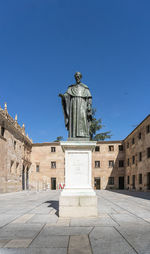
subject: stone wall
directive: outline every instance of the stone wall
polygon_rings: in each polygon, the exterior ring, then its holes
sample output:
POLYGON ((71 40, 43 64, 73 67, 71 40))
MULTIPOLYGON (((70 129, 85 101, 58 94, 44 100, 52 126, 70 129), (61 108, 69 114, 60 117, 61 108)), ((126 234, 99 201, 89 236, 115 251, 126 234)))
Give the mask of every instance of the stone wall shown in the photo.
POLYGON ((122 143, 121 141, 105 141, 101 142, 97 142, 97 147, 99 147, 99 151, 95 151, 93 152, 92 169, 92 177, 93 183, 92 181, 93 187, 97 188, 94 185, 95 178, 100 178, 100 189, 118 189, 119 187, 119 180, 118 180, 120 176, 124 176, 125 172, 125 171, 124 167, 119 167, 119 160, 123 160, 124 162, 124 148, 123 151, 119 151, 119 146, 123 144, 122 143), (114 184, 109 184, 109 177, 113 177, 114 179, 114 184), (96 167, 96 161, 100 161, 100 167, 96 167), (109 148, 110 146, 112 147, 112 151, 111 152, 109 148), (115 163, 109 163, 109 161, 113 161, 115 163))
POLYGON ((31 187, 32 189, 41 190, 52 189, 52 178, 56 178, 56 187, 57 189, 61 189, 63 187, 64 183, 64 154, 58 141, 54 143, 51 143, 33 144, 31 158, 32 163, 31 170, 30 181, 31 187))
POLYGON ((147 150, 150 145, 150 114, 143 122, 139 124, 135 130, 133 130, 133 132, 128 135, 124 141, 125 151, 125 164, 126 168, 125 175, 125 185, 127 189, 134 190, 142 190, 146 191, 150 188, 148 178, 148 172, 150 175, 150 157, 148 158, 147 154, 147 150), (142 180, 140 183, 140 173, 142 176, 142 180), (148 132, 147 128, 149 128, 148 132))
POLYGON ((25 171, 28 168, 30 168, 31 162, 30 158, 31 154, 32 143, 30 139, 25 135, 25 129, 20 127, 18 123, 17 124, 17 119, 14 120, 8 113, 6 106, 4 110, 0 109, 0 192, 9 192, 18 191, 22 190, 22 183, 23 167, 25 171))

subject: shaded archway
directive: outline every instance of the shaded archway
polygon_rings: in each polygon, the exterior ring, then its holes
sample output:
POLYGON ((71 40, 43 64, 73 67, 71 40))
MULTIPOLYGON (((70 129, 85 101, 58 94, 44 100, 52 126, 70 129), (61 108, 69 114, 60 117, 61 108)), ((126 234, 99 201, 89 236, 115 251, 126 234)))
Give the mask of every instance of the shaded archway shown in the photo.
POLYGON ((25 166, 23 164, 22 173, 22 190, 25 190, 25 166))
POLYGON ((26 190, 30 189, 29 188, 29 168, 27 166, 26 171, 26 190))

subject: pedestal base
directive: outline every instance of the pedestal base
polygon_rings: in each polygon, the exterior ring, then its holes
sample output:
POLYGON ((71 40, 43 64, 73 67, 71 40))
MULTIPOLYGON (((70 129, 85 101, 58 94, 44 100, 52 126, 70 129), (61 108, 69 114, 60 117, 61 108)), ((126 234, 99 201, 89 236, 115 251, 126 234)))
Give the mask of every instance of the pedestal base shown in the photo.
POLYGON ((97 215, 97 196, 60 196, 59 203, 59 216, 62 217, 96 217, 97 215))
POLYGON ((92 152, 96 145, 96 142, 90 141, 74 141, 65 141, 61 142, 62 149, 65 153, 65 187, 61 193, 59 201, 59 217, 97 217, 97 199, 95 191, 92 188, 91 182, 92 169, 91 164, 92 166, 92 152))

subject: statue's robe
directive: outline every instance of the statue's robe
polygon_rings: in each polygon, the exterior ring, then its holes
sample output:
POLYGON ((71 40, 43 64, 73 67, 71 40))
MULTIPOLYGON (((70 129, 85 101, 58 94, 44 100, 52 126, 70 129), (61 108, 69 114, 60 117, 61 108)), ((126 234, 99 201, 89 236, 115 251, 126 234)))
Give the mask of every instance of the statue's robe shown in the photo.
POLYGON ((92 97, 89 90, 87 86, 81 83, 79 84, 69 86, 67 92, 63 95, 62 102, 65 120, 65 124, 67 129, 69 132, 69 138, 74 138, 79 137, 77 138, 84 137, 89 138, 89 130, 91 122, 92 116, 92 97))

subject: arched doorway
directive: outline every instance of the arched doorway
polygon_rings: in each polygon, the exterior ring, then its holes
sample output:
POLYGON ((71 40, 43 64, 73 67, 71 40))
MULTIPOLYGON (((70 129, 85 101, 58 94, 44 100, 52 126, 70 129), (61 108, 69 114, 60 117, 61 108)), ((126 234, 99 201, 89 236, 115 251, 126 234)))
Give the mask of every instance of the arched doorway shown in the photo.
POLYGON ((30 189, 29 188, 29 168, 27 166, 26 173, 26 190, 30 189))
POLYGON ((22 190, 25 190, 25 166, 23 164, 22 175, 22 190))

